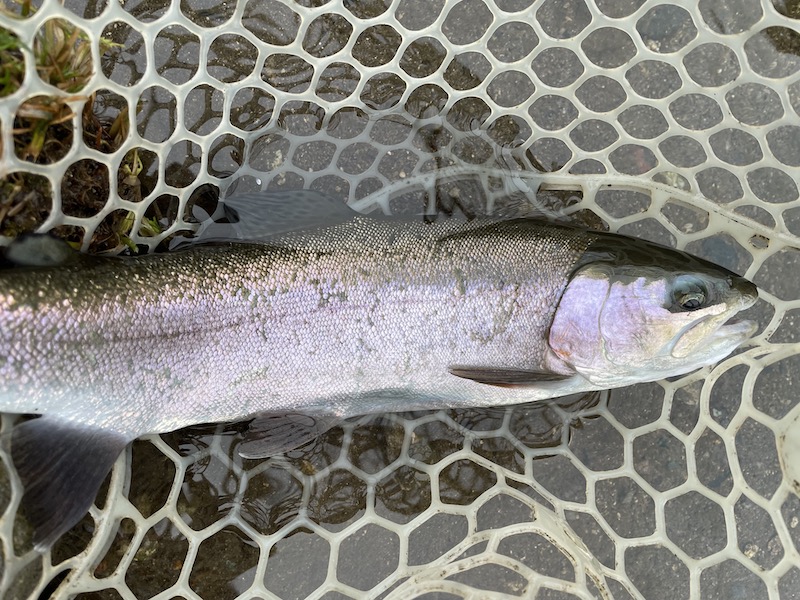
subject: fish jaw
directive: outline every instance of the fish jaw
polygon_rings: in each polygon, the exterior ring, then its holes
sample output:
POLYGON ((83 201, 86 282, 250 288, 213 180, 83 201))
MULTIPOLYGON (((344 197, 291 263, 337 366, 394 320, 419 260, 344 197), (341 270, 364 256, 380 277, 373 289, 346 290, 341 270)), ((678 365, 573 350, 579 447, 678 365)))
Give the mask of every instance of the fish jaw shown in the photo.
POLYGON ((733 322, 720 326, 709 338, 709 351, 707 356, 707 360, 704 366, 714 364, 725 358, 754 335, 758 328, 758 324, 750 320, 740 320, 742 321, 733 322))

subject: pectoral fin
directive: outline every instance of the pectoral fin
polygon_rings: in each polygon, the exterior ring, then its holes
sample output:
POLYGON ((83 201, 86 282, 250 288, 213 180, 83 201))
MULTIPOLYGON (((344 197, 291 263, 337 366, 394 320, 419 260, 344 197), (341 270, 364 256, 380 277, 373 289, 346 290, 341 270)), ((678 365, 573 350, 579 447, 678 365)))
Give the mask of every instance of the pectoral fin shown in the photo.
POLYGON ((22 511, 36 531, 33 540, 38 551, 44 551, 83 517, 89 509, 101 485, 120 453, 131 440, 118 433, 99 428, 66 422, 47 417, 41 417, 16 426, 10 434, 12 459, 25 489, 21 504, 22 511))
POLYGON ((533 386, 540 383, 561 381, 569 378, 571 376, 547 372, 528 370, 522 370, 488 367, 459 365, 449 367, 449 372, 453 375, 485 384, 503 387, 518 387, 533 386))
POLYGON ((265 458, 290 451, 316 439, 324 433, 342 421, 338 418, 329 416, 313 416, 302 414, 289 413, 291 414, 271 414, 258 417, 250 424, 244 440, 239 449, 239 453, 243 458, 252 459, 265 458))

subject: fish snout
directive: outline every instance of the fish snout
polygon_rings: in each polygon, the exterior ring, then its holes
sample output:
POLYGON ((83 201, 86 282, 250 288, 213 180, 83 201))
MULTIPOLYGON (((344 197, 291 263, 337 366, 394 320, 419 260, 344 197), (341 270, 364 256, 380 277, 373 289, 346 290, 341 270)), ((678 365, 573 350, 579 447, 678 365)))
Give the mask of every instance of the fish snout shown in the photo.
POLYGON ((730 286, 733 291, 738 294, 741 300, 742 309, 751 307, 758 300, 758 290, 757 286, 745 278, 736 276, 732 278, 730 286))

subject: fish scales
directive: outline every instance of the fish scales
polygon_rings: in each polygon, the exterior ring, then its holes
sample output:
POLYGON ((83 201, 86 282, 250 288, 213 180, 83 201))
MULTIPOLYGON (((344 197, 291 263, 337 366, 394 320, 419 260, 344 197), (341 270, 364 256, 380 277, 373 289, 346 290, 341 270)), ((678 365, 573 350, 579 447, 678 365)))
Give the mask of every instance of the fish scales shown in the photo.
POLYGON ((321 230, 285 234, 270 244, 245 244, 198 247, 188 251, 126 259, 105 258, 47 270, 16 270, 5 275, 1 300, 0 397, 5 410, 14 410, 14 398, 26 400, 20 412, 38 412, 137 434, 174 429, 194 423, 232 420, 260 412, 303 409, 324 410, 340 416, 374 412, 369 393, 394 391, 379 409, 405 410, 457 404, 470 405, 501 403, 511 392, 450 376, 448 364, 477 364, 538 370, 548 367, 546 332, 571 270, 593 237, 585 231, 510 221, 486 229, 479 222, 434 226, 421 222, 397 223, 357 217, 350 222, 321 230))

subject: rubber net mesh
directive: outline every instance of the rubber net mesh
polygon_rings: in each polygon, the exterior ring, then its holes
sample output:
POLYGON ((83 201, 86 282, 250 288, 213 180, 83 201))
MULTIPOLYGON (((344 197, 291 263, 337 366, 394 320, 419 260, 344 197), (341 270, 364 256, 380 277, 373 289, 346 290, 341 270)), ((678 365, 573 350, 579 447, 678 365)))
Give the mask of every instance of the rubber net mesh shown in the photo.
POLYGON ((29 527, 17 513, 22 489, 5 453, 0 471, 2 598, 395 598, 748 598, 800 598, 800 333, 800 205, 797 174, 800 163, 800 7, 789 0, 704 0, 673 4, 648 0, 343 0, 339 1, 69 0, 34 6, 7 1, 0 20, 0 235, 52 230, 86 251, 153 250, 216 209, 219 195, 262 188, 318 189, 363 210, 491 213, 525 195, 585 223, 689 250, 747 276, 762 288, 761 300, 747 314, 761 323, 753 344, 718 366, 672 381, 640 385, 590 399, 570 399, 502 410, 464 410, 392 415, 349 422, 308 447, 265 462, 241 460, 236 426, 200 428, 138 440, 121 457, 88 516, 44 556, 31 550, 29 527))

